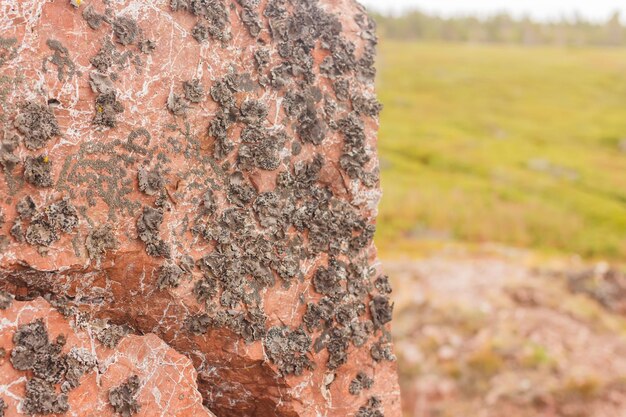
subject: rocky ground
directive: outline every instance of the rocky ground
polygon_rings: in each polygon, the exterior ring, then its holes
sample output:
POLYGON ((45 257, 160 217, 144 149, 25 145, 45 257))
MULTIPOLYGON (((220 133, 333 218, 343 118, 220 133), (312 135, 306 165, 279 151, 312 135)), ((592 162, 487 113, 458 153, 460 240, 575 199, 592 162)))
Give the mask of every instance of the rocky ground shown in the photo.
POLYGON ((626 276, 605 264, 586 265, 574 260, 538 264, 525 253, 510 251, 478 255, 441 253, 421 260, 385 262, 385 268, 395 284, 395 329, 405 416, 422 417, 468 416, 485 417, 554 417, 609 417, 626 415, 626 311, 623 305, 626 276))

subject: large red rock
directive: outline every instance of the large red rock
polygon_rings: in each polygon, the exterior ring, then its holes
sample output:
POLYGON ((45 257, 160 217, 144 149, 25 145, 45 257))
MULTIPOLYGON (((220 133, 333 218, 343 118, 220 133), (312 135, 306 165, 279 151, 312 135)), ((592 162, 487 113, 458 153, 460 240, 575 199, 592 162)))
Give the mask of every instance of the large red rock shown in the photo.
POLYGON ((375 33, 366 12, 352 0, 281 0, 63 1, 7 1, 0 6, 0 168, 0 288, 22 301, 44 295, 65 314, 127 326, 138 335, 152 333, 194 362, 205 407, 221 416, 284 416, 399 415, 399 392, 389 334, 392 305, 386 278, 380 274, 372 241, 379 191, 378 163, 375 150, 379 107, 373 92, 375 33))

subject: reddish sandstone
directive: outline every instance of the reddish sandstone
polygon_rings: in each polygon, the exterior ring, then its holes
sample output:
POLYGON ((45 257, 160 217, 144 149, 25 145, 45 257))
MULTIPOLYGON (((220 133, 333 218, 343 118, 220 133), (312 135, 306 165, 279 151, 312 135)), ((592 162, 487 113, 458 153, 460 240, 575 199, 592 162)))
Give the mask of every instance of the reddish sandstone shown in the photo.
POLYGON ((73 349, 84 349, 97 359, 97 365, 80 378, 80 385, 68 393, 70 409, 66 416, 116 416, 109 402, 109 391, 123 383, 131 376, 137 375, 141 383, 137 398, 141 408, 136 416, 147 416, 163 415, 180 417, 213 415, 202 406, 202 398, 196 387, 196 372, 190 360, 174 350, 153 334, 142 336, 129 335, 120 341, 115 349, 104 347, 93 335, 92 328, 77 329, 74 323, 69 321, 42 299, 38 299, 28 302, 14 302, 10 308, 2 311, 2 325, 0 329, 0 347, 5 353, 0 360, 0 396, 8 407, 5 411, 5 417, 15 417, 20 416, 21 404, 25 396, 26 380, 32 376, 31 372, 18 371, 12 366, 10 358, 14 348, 13 337, 20 326, 43 319, 52 341, 59 336, 65 337, 64 354, 73 349))
POLYGON ((200 1, 59 1, 12 1, 0 8, 0 141, 0 210, 0 287, 22 301, 44 294, 69 313, 129 326, 137 335, 153 334, 193 361, 205 407, 221 416, 342 416, 379 410, 387 416, 399 416, 399 389, 388 337, 391 308, 372 241, 379 191, 376 140, 378 105, 374 98, 372 60, 375 41, 372 24, 362 8, 351 0, 199 2, 200 1), (372 386, 352 395, 348 387, 360 371, 374 378, 372 386), (307 307, 329 306, 312 327, 305 324, 307 307), (196 79, 204 92, 189 88, 196 79), (370 397, 378 399, 374 407, 366 408, 370 397), (275 337, 285 326, 285 337, 275 337))

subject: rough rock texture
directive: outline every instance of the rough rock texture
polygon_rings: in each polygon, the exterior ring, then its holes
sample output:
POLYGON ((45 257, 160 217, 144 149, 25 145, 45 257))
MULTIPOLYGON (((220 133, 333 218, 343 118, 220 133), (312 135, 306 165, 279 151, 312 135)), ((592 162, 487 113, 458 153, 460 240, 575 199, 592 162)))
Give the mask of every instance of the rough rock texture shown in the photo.
MULTIPOLYGON (((399 392, 389 330, 392 308, 387 280, 380 274, 372 241, 379 193, 378 161, 375 154, 378 105, 373 91, 375 28, 363 9, 351 0, 304 0, 38 1, 4 1, 0 7, 0 281, 0 294, 26 301, 44 295, 61 313, 97 326, 115 322, 98 339, 110 348, 128 332, 140 335, 151 333, 194 362, 204 406, 220 416, 399 416, 399 392)), ((136 383, 131 380, 113 396, 119 400, 132 397, 136 383)), ((137 408, 131 403, 119 405, 122 413, 131 413, 137 408)), ((52 395, 33 383, 31 390, 52 395)))
POLYGON ((105 346, 97 339, 98 328, 77 319, 67 319, 41 298, 25 302, 14 301, 8 309, 2 311, 2 323, 0 330, 0 395, 6 404, 5 417, 23 415, 29 408, 46 407, 45 402, 36 403, 41 397, 33 394, 33 387, 46 387, 51 398, 57 400, 56 404, 66 404, 68 416, 117 416, 110 400, 111 392, 133 376, 137 377, 139 385, 135 398, 140 407, 135 416, 213 416, 202 405, 202 398, 196 386, 196 372, 190 360, 174 350, 153 334, 143 336, 129 335, 122 338, 113 350, 105 346), (32 359, 25 365, 36 369, 18 370, 20 358, 27 355, 32 359), (50 346, 57 343, 59 336, 62 342, 59 351, 50 352, 50 346), (43 334, 48 339, 48 343, 31 343, 43 334), (28 338, 16 336, 28 334, 28 338))

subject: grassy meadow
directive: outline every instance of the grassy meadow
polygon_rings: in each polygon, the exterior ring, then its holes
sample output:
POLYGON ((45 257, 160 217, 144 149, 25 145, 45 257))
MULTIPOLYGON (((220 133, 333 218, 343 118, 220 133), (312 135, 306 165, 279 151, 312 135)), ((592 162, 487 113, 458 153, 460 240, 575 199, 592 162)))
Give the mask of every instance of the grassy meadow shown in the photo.
POLYGON ((491 242, 553 254, 578 254, 586 258, 618 259, 626 254, 626 49, 537 47, 383 41, 379 48, 378 94, 385 108, 382 114, 379 145, 384 196, 380 208, 379 225, 376 240, 383 257, 416 256, 425 246, 451 243, 476 244, 491 242))

